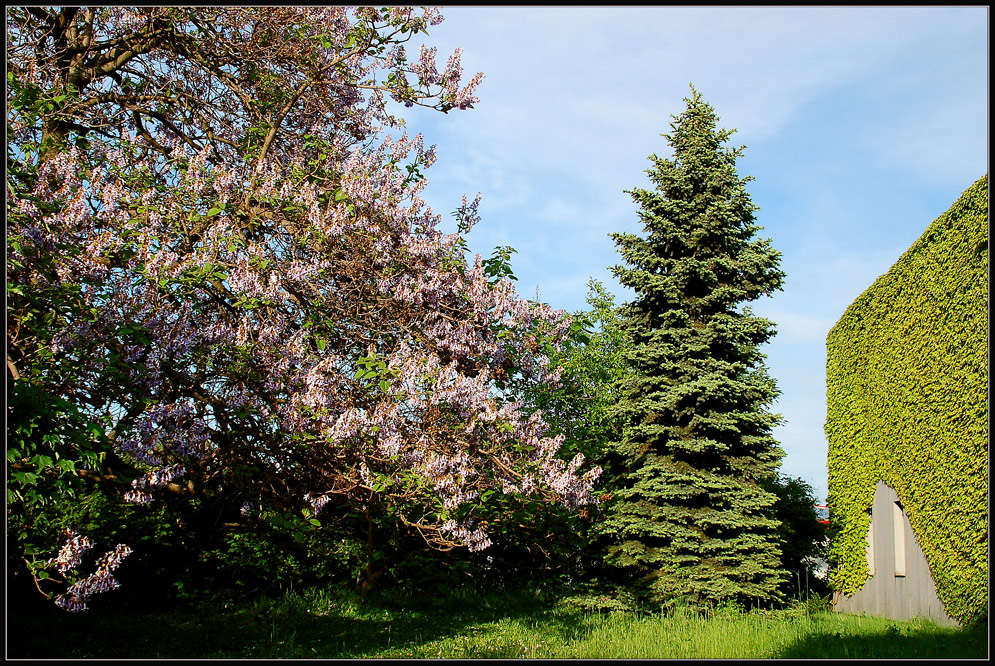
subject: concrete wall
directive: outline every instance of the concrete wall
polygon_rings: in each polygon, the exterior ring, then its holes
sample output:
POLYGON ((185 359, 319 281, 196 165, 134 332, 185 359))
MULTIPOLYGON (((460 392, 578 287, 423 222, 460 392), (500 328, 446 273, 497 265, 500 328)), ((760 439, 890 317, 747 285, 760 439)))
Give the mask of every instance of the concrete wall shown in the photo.
POLYGON ((927 562, 894 490, 880 480, 876 487, 872 507, 872 520, 869 535, 868 562, 873 576, 852 596, 837 594, 834 600, 835 609, 840 612, 857 613, 903 620, 922 616, 944 626, 957 626, 957 622, 946 613, 937 593, 927 562))

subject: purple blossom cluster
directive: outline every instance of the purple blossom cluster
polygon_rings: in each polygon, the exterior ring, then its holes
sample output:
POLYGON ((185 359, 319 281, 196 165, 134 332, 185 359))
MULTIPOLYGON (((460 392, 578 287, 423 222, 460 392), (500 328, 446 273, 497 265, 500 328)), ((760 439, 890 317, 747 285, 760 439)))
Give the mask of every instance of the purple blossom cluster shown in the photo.
POLYGON ((492 545, 492 541, 484 531, 478 528, 474 529, 471 525, 467 525, 459 524, 455 521, 449 520, 440 527, 440 531, 451 536, 452 538, 465 545, 470 552, 476 552, 484 550, 492 545))
POLYGON ((583 505, 596 503, 596 499, 592 493, 594 485, 602 470, 599 466, 593 467, 578 477, 578 472, 585 459, 583 453, 579 453, 566 465, 560 460, 551 457, 542 462, 543 475, 552 489, 562 497, 564 505, 569 508, 575 508, 583 505))
MULTIPOLYGON (((172 402, 153 405, 138 418, 136 427, 130 435, 122 438, 117 442, 119 451, 146 465, 157 467, 163 465, 164 453, 191 458, 202 458, 206 452, 210 438, 210 429, 205 421, 195 415, 193 405, 188 402, 172 402)), ((163 469, 170 470, 164 474, 177 474, 176 470, 183 469, 178 464, 163 469)))
POLYGON ((310 507, 314 514, 317 515, 327 504, 331 498, 327 495, 320 495, 316 496, 308 492, 304 497, 305 501, 310 507))
POLYGON ((431 479, 435 491, 441 499, 445 509, 451 510, 477 498, 479 494, 476 490, 467 487, 478 474, 476 462, 465 453, 461 452, 451 456, 439 453, 430 455, 423 464, 423 469, 427 478, 431 479))
POLYGON ((428 85, 433 85, 438 82, 439 78, 435 62, 437 50, 435 47, 428 47, 424 44, 420 48, 419 62, 412 69, 422 82, 428 85))
POLYGON ((55 558, 49 559, 48 564, 53 564, 60 573, 64 573, 78 566, 82 559, 82 555, 93 547, 93 542, 87 537, 76 532, 75 530, 67 529, 63 534, 65 541, 55 558))
POLYGON ((137 504, 146 504, 152 501, 153 497, 149 490, 163 486, 187 472, 181 463, 157 468, 133 480, 130 485, 133 488, 125 493, 124 498, 126 502, 137 504))
POLYGON ((95 571, 87 577, 72 584, 65 593, 56 597, 54 604, 70 612, 80 612, 87 609, 86 601, 93 595, 119 588, 120 584, 110 573, 119 566, 122 560, 132 552, 131 548, 123 544, 118 544, 112 551, 108 551, 98 559, 95 571))

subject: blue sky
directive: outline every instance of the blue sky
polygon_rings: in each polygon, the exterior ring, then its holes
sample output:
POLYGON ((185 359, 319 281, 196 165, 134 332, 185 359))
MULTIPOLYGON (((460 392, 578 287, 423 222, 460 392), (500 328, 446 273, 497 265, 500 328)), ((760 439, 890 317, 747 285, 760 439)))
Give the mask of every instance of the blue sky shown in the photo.
POLYGON ((671 155, 662 136, 693 85, 718 112, 721 127, 736 129, 731 143, 748 147, 738 163, 739 174, 757 179, 748 185, 763 232, 780 252, 787 277, 783 292, 753 303, 754 311, 777 322, 778 334, 766 348, 768 366, 783 394, 774 407, 786 420, 774 433, 786 452, 782 472, 805 479, 823 500, 827 490, 825 419, 825 337, 851 302, 894 262, 988 167, 988 7, 468 7, 443 7, 445 22, 411 42, 413 56, 421 43, 439 47, 440 67, 455 47, 462 45, 464 76, 485 72, 475 110, 443 114, 405 109, 409 132, 421 132, 439 151, 424 198, 444 218, 446 231, 456 230, 450 214, 464 194, 482 193, 481 222, 468 236, 470 250, 488 257, 496 245, 511 245, 519 293, 570 311, 584 308, 589 278, 601 279, 621 302, 633 296, 616 283, 608 267, 621 261, 608 234, 615 231, 641 232, 635 205, 624 189, 648 186, 648 154, 671 155))

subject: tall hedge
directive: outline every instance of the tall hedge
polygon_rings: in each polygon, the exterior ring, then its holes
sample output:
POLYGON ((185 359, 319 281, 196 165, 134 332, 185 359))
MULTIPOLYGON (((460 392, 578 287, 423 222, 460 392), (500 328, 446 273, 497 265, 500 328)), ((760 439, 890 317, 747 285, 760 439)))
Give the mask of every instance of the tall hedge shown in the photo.
POLYGON ((870 509, 877 481, 883 480, 897 492, 930 566, 939 596, 949 614, 965 625, 985 617, 987 605, 988 415, 988 175, 970 186, 947 212, 938 218, 899 260, 851 305, 827 338, 827 419, 825 428, 829 444, 829 504, 833 522, 833 587, 840 592, 853 594, 868 579, 865 551, 870 509))

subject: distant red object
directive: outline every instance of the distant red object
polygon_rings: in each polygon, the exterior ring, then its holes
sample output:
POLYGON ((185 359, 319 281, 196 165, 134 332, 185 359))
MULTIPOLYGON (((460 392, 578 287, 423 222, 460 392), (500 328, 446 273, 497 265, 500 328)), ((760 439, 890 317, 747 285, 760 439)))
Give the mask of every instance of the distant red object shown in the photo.
POLYGON ((829 525, 829 511, 827 505, 813 505, 816 510, 817 518, 818 522, 824 525, 829 525))

